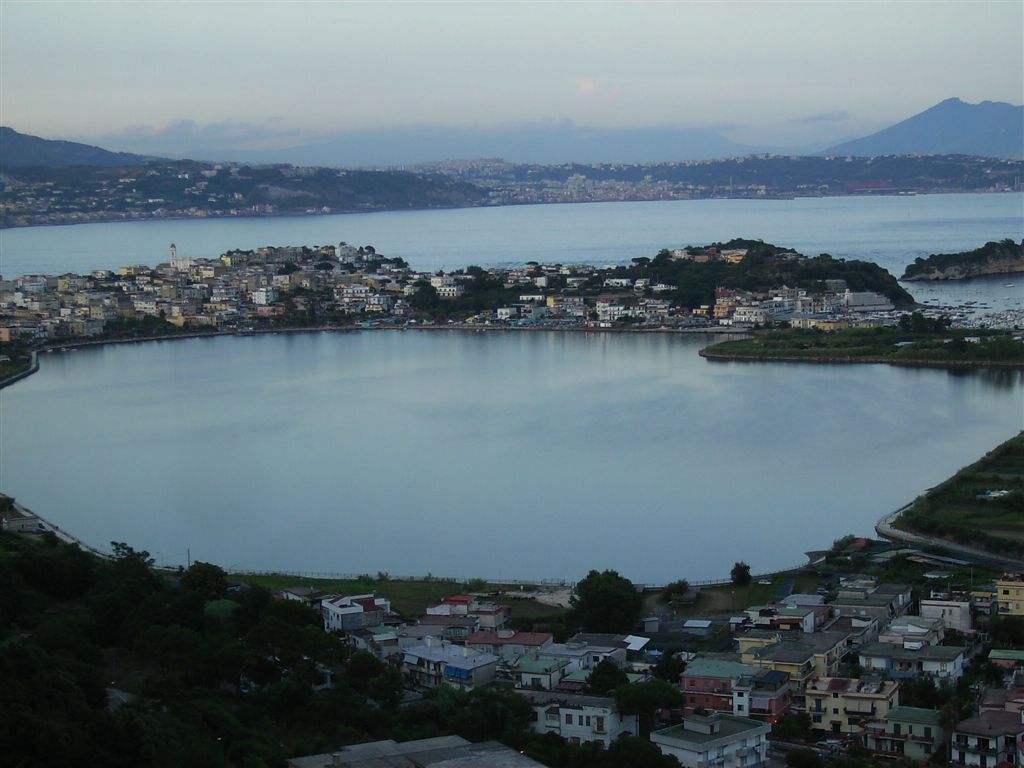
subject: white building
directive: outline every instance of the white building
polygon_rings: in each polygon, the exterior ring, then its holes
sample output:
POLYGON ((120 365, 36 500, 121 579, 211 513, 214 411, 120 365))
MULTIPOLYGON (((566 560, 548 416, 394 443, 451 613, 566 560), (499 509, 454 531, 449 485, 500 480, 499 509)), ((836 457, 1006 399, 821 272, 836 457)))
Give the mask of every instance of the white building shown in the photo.
POLYGON ((920 600, 920 615, 926 618, 942 620, 946 628, 956 630, 962 633, 967 633, 973 630, 969 600, 943 599, 933 595, 933 598, 920 600))
POLYGON ((878 674, 894 679, 920 677, 924 675, 940 679, 958 680, 963 675, 964 656, 965 648, 953 646, 934 646, 928 645, 918 648, 909 648, 893 643, 876 642, 861 648, 858 653, 860 664, 867 674, 878 674))
POLYGON ((684 768, 708 768, 712 766, 724 768, 757 767, 765 763, 767 750, 767 735, 772 728, 768 723, 732 715, 717 714, 707 717, 692 715, 685 718, 682 724, 653 732, 649 739, 658 746, 662 753, 676 758, 684 768))
POLYGON ((623 715, 618 711, 614 698, 588 695, 558 693, 547 691, 522 691, 518 692, 530 701, 533 708, 531 730, 538 734, 553 733, 576 745, 588 742, 598 742, 606 748, 621 735, 638 735, 637 715, 623 715))
POLYGON ((387 599, 376 597, 372 594, 349 596, 332 595, 321 600, 320 607, 326 631, 351 631, 381 625, 387 615, 391 613, 391 605, 387 599))

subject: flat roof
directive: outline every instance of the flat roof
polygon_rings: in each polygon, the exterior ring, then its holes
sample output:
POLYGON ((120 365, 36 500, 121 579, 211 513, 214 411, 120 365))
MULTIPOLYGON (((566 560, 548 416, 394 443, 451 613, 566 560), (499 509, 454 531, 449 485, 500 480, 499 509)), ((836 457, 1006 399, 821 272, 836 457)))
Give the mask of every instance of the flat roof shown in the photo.
POLYGON ((690 662, 683 673, 683 677, 703 677, 732 678, 755 674, 759 671, 757 667, 740 663, 740 662, 702 658, 697 658, 690 662))
POLYGON ((919 660, 952 661, 965 653, 966 648, 958 646, 934 646, 926 645, 919 649, 915 650, 906 649, 901 645, 894 643, 887 643, 877 642, 863 647, 859 651, 859 655, 902 660, 919 660))
POLYGON ((940 720, 939 711, 931 709, 905 706, 898 706, 889 710, 885 718, 887 720, 898 720, 904 722, 920 723, 926 725, 940 725, 940 720))
POLYGON ((535 691, 522 689, 515 692, 527 699, 535 706, 541 706, 549 704, 556 704, 569 707, 593 707, 597 708, 606 707, 610 709, 616 709, 615 699, 611 697, 599 696, 584 694, 565 693, 553 691, 535 691))
POLYGON ((559 659, 539 657, 531 657, 525 656, 520 659, 517 669, 520 673, 547 673, 562 668, 568 664, 568 660, 564 659, 559 659))
POLYGON ((998 649, 992 649, 988 655, 989 660, 1005 660, 1024 661, 1024 650, 998 649))
POLYGON ((682 724, 656 731, 651 734, 651 740, 656 743, 660 740, 667 742, 674 741, 693 744, 704 744, 724 740, 730 740, 741 735, 759 731, 766 733, 770 732, 771 726, 764 722, 731 715, 720 714, 707 718, 699 718, 703 722, 711 721, 717 723, 719 727, 717 733, 705 733, 687 728, 686 718, 682 724))

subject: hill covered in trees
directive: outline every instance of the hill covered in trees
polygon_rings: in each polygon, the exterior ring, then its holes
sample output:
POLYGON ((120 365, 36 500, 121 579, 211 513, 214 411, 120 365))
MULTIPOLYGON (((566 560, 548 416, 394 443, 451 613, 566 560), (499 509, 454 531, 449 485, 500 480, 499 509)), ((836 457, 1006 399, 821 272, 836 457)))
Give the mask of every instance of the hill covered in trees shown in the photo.
POLYGON ((872 262, 834 258, 827 253, 807 259, 791 249, 756 240, 736 238, 727 242, 713 244, 703 249, 716 248, 720 251, 746 249, 746 256, 737 264, 716 260, 704 262, 676 258, 665 248, 652 259, 638 258, 633 260, 634 266, 612 269, 609 276, 637 278, 647 277, 662 283, 676 286, 674 301, 683 306, 692 307, 713 303, 716 287, 732 288, 754 292, 765 291, 785 285, 815 292, 825 292, 825 280, 844 280, 851 291, 874 291, 887 297, 898 307, 908 307, 914 305, 914 298, 885 269, 872 262))
POLYGON ((998 274, 1007 274, 1024 272, 1024 240, 1019 244, 1008 238, 997 242, 991 241, 980 247, 970 251, 948 254, 933 254, 925 258, 918 258, 907 266, 901 279, 910 281, 917 280, 944 280, 963 279, 981 275, 998 274))

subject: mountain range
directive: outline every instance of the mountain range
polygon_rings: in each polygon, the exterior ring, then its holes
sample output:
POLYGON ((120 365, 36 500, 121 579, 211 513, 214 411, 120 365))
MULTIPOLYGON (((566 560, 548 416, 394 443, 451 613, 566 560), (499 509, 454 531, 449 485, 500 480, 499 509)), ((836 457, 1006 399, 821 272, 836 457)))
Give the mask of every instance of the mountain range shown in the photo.
MULTIPOLYGON (((511 162, 540 164, 585 163, 645 163, 712 159, 771 153, 792 155, 861 156, 916 154, 956 154, 1024 160, 1024 106, 985 101, 974 105, 953 97, 875 134, 826 148, 816 147, 786 149, 738 144, 712 129, 640 128, 609 129, 582 128, 567 122, 498 129, 468 127, 415 127, 344 133, 320 142, 273 150, 239 150, 232 148, 196 150, 181 156, 196 160, 334 167, 401 166, 440 160, 500 157, 511 162)), ((0 126, 0 171, 17 167, 81 165, 115 166, 141 164, 153 157, 114 151, 76 142, 47 140, 0 126)))
POLYGON ((984 101, 978 104, 969 104, 957 98, 950 98, 910 118, 866 137, 836 145, 822 153, 828 155, 872 156, 900 154, 957 154, 1009 159, 1024 159, 1024 106, 1014 106, 1007 103, 984 101))

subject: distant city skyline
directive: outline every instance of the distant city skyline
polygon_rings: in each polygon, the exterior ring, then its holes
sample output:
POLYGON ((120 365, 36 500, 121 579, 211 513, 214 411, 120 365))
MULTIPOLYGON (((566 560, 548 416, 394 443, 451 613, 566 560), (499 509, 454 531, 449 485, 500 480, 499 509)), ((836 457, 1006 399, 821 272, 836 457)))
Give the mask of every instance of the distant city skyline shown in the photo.
POLYGON ((969 101, 1024 102, 1024 2, 875 3, 725 2, 635 3, 199 3, 29 2, 6 0, 0 7, 0 122, 29 134, 97 143, 109 149, 169 154, 221 149, 256 150, 298 146, 348 132, 447 127, 493 130, 558 128, 567 124, 594 129, 699 128, 745 145, 792 147, 837 142, 871 133, 953 96, 969 101))

